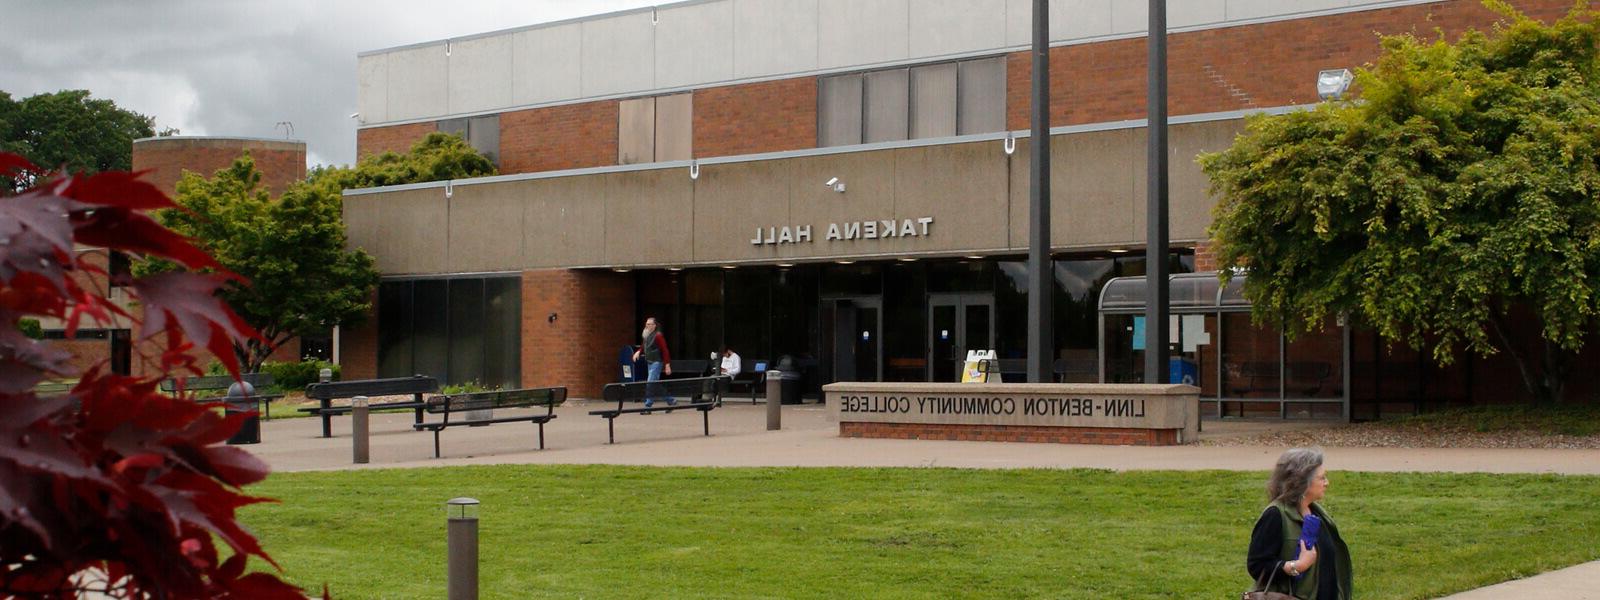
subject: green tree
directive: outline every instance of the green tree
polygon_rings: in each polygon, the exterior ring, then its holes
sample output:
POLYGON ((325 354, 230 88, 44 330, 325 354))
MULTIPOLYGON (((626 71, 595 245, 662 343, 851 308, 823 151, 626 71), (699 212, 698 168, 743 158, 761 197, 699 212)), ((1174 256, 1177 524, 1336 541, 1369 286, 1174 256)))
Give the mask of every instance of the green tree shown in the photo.
MULTIPOLYGON (((248 153, 209 179, 190 172, 177 184, 176 203, 185 210, 164 210, 159 217, 164 225, 194 239, 200 247, 211 253, 222 266, 249 280, 228 285, 221 294, 233 309, 260 332, 262 338, 234 342, 235 354, 248 371, 256 371, 274 350, 294 337, 324 333, 336 325, 349 326, 361 323, 370 309, 369 297, 379 278, 371 257, 360 250, 347 250, 339 196, 305 183, 290 186, 278 199, 272 199, 260 182, 261 175, 248 153)), ((147 264, 140 267, 145 271, 171 268, 171 264, 147 264)))
POLYGON ((1289 334, 1319 328, 1330 314, 1348 314, 1373 326, 1386 339, 1405 342, 1448 364, 1463 350, 1486 355, 1504 350, 1515 359, 1528 390, 1541 402, 1563 399, 1565 382, 1586 336, 1594 333, 1600 308, 1600 75, 1598 14, 1579 1, 1564 19, 1546 25, 1522 15, 1503 2, 1484 2, 1507 18, 1491 35, 1469 30, 1455 44, 1406 36, 1384 37, 1382 58, 1356 76, 1360 99, 1329 102, 1307 111, 1254 119, 1229 150, 1200 157, 1218 201, 1211 230, 1220 263, 1247 265, 1246 293, 1257 321, 1281 324, 1289 334), (1533 353, 1513 341, 1513 314, 1537 322, 1541 349, 1533 353))
MULTIPOLYGON (((17 153, 46 169, 62 168, 73 173, 131 169, 131 148, 133 139, 154 136, 153 118, 120 108, 111 100, 91 98, 88 90, 64 90, 55 93, 39 94, 15 102, 7 92, 0 91, 0 151, 17 153)), ((19 182, 4 182, 14 189, 19 182)))
POLYGON ((336 193, 342 190, 438 181, 492 175, 496 172, 493 162, 456 135, 436 132, 429 134, 415 144, 407 155, 390 152, 367 156, 354 167, 316 167, 307 177, 313 184, 336 193))

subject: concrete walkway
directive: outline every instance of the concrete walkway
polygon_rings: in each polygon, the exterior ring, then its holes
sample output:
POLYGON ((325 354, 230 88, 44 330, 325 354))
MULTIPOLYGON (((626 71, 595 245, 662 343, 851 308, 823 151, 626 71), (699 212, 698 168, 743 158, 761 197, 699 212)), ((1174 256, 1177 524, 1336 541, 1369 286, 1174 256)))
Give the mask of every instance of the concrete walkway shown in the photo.
MULTIPOLYGON (((539 450, 536 426, 524 422, 478 428, 453 428, 442 433, 443 458, 434 459, 432 434, 413 431, 411 413, 378 413, 371 418, 370 465, 352 465, 350 417, 334 417, 333 438, 320 438, 320 421, 312 418, 281 419, 262 423, 263 443, 246 447, 277 471, 428 467, 486 464, 605 464, 665 466, 785 467, 1092 468, 1123 470, 1269 470, 1283 447, 1215 446, 1146 447, 841 438, 825 407, 813 404, 783 407, 783 431, 765 430, 765 406, 732 401, 710 414, 711 437, 703 436, 701 415, 694 411, 621 416, 616 422, 616 444, 607 444, 606 420, 586 413, 602 405, 577 400, 557 409, 558 418, 546 426, 546 450, 539 450)), ((1600 455, 1587 450, 1328 448, 1328 466, 1333 471, 1542 473, 1600 475, 1600 455)), ((1600 598, 1600 562, 1593 562, 1448 597, 1454 600, 1600 598)), ((1270 422, 1206 421, 1200 438, 1204 441, 1305 425, 1270 422)))

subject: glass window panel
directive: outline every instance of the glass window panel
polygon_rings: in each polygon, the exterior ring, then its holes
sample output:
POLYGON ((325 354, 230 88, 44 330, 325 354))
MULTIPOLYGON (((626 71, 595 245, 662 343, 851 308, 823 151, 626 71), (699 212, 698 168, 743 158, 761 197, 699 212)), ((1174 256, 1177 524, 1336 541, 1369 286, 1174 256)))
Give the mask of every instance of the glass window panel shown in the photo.
POLYGON ((484 358, 483 380, 485 385, 496 386, 506 389, 521 387, 520 373, 521 323, 521 293, 522 281, 520 277, 498 277, 485 280, 484 325, 484 358))
POLYGON ((994 285, 995 263, 985 260, 973 260, 954 262, 937 262, 929 264, 929 292, 992 292, 994 285))
POLYGON ((927 279, 922 263, 894 262, 883 268, 884 286, 884 336, 885 362, 884 375, 886 381, 925 381, 927 377, 926 335, 927 303, 926 289, 927 279))
POLYGON ((1229 398, 1278 398, 1280 382, 1280 337, 1276 328, 1259 327, 1252 323, 1250 315, 1245 313, 1222 314, 1222 358, 1223 396, 1229 398))
POLYGON ((1145 282, 1143 276, 1139 277, 1129 277, 1113 279, 1106 284, 1100 296, 1100 305, 1102 309, 1117 308, 1143 308, 1145 304, 1145 282))
POLYGON ((1339 398, 1343 396, 1343 339, 1342 328, 1330 317, 1322 329, 1313 333, 1301 333, 1286 345, 1284 375, 1285 397, 1290 398, 1339 398))
POLYGON ((818 145, 822 147, 857 144, 862 142, 862 107, 863 77, 859 74, 825 77, 820 80, 819 99, 818 145))
POLYGON ((492 162, 498 165, 499 142, 500 132, 498 115, 489 115, 470 118, 467 140, 474 149, 488 156, 492 162))
POLYGON ((910 70, 910 138, 922 138, 952 136, 956 134, 957 82, 958 66, 952 63, 916 67, 910 70))
POLYGON ((1104 319, 1105 360, 1105 383, 1140 383, 1143 379, 1143 350, 1135 348, 1135 341, 1142 345, 1143 331, 1138 329, 1136 322, 1142 323, 1143 317, 1136 315, 1106 315, 1104 319))
POLYGON ((440 132, 456 135, 464 139, 468 139, 470 120, 467 118, 453 118, 441 120, 437 122, 437 130, 440 132))
MULTIPOLYGON (((1096 307, 1102 289, 1113 276, 1114 264, 1110 258, 1060 260, 1054 262, 1055 291, 1053 296, 1055 339, 1059 349, 1056 363, 1052 366, 1062 381, 1082 383, 1099 381, 1098 362, 1098 322, 1099 312, 1096 307)), ((1001 314, 1003 322, 1006 314, 1003 310, 1001 314)))
POLYGON ((483 383, 484 341, 483 278, 448 280, 449 292, 449 384, 483 383))
POLYGON ((379 284, 378 297, 378 377, 401 377, 413 374, 413 334, 412 330, 413 306, 413 281, 384 281, 379 284))
POLYGON ((822 280, 822 295, 829 296, 858 295, 876 295, 881 293, 882 287, 880 268, 875 264, 855 264, 851 265, 827 265, 823 267, 822 280))
POLYGON ((446 280, 431 279, 414 281, 414 315, 413 319, 414 343, 412 374, 421 374, 435 377, 442 382, 449 378, 448 291, 446 280))
MULTIPOLYGON (((685 295, 683 311, 684 317, 684 334, 682 338, 682 357, 700 360, 708 358, 711 352, 719 351, 723 333, 722 312, 722 296, 723 290, 722 269, 684 272, 685 295)), ((675 351, 681 350, 674 346, 675 351)))
POLYGON ((619 108, 618 139, 618 164, 632 164, 654 162, 655 98, 635 98, 621 101, 619 108))
POLYGON ((1005 127, 1006 75, 1006 60, 1003 56, 985 59, 962 61, 959 65, 958 133, 962 135, 1003 131, 1005 127))
POLYGON ((725 279, 725 342, 740 354, 748 369, 758 360, 772 362, 770 324, 771 317, 769 284, 777 275, 777 269, 761 268, 740 268, 727 271, 725 279))
POLYGON ((692 93, 681 93, 655 97, 655 148, 654 155, 656 161, 689 160, 692 156, 692 93))
POLYGON ((908 69, 896 69, 865 74, 865 142, 875 142, 906 140, 908 131, 908 69))
POLYGON ((815 350, 823 347, 823 339, 820 333, 819 270, 816 265, 802 265, 796 267, 778 270, 771 292, 772 351, 770 357, 775 361, 785 354, 794 357, 802 372, 802 386, 813 393, 819 391, 822 382, 818 372, 819 360, 815 350))
MULTIPOLYGON (((1025 359, 1027 354, 1028 320, 1027 298, 1029 279, 1026 261, 1002 261, 997 264, 997 274, 995 294, 996 310, 996 349, 1000 359, 1025 359)), ((1059 323, 1055 325, 1054 347, 1058 347, 1062 338, 1059 334, 1063 329, 1059 323)), ((1062 293, 1058 287, 1052 297, 1060 305, 1062 293)), ((1090 338, 1094 337, 1091 329, 1090 338)))

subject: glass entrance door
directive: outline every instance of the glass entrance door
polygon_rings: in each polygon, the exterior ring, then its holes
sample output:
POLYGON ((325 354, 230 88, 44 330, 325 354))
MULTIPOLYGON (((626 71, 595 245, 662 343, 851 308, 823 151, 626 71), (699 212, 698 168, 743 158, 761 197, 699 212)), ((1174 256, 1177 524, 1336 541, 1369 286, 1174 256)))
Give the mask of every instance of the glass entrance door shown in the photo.
POLYGON ((929 380, 935 382, 960 382, 959 374, 968 350, 993 349, 995 345, 994 302, 992 294, 934 294, 929 296, 929 380))
POLYGON ((829 348, 831 352, 832 381, 881 381, 881 297, 867 297, 835 298, 825 299, 823 303, 823 319, 825 323, 831 322, 831 327, 824 328, 831 333, 832 342, 829 348))

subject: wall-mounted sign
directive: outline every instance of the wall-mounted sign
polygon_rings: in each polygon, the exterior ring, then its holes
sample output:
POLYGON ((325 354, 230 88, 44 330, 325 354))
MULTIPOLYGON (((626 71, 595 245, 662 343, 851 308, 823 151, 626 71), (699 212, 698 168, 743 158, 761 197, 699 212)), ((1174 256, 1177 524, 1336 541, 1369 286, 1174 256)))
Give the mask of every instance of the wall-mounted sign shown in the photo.
MULTIPOLYGON (((829 223, 824 237, 825 241, 843 241, 885 239, 907 237, 927 237, 935 218, 929 216, 913 219, 856 221, 840 223, 829 223)), ((813 242, 813 230, 810 224, 757 228, 751 241, 751 245, 773 245, 807 243, 813 242)))

